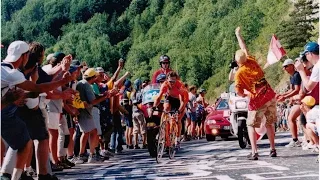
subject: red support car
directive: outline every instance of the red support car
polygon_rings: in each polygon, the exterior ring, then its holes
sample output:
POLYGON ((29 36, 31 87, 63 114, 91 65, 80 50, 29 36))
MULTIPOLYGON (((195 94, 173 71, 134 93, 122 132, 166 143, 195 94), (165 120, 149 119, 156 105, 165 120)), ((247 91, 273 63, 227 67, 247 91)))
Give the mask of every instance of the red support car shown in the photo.
POLYGON ((205 122, 205 129, 206 137, 207 141, 215 141, 216 137, 217 136, 221 136, 221 138, 226 139, 230 136, 232 136, 231 132, 230 131, 231 125, 228 119, 230 114, 228 102, 228 98, 220 98, 217 102, 215 106, 211 108, 211 112, 207 115, 205 122))

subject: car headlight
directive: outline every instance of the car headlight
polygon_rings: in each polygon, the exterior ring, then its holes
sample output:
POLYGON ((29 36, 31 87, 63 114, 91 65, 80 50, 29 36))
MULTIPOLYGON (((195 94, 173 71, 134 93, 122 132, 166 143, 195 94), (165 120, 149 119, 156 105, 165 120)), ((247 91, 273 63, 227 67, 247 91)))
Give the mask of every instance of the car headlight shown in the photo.
POLYGON ((247 107, 247 102, 245 101, 238 101, 235 103, 236 109, 246 109, 247 107))
POLYGON ((216 121, 214 120, 207 120, 207 124, 216 124, 216 121))

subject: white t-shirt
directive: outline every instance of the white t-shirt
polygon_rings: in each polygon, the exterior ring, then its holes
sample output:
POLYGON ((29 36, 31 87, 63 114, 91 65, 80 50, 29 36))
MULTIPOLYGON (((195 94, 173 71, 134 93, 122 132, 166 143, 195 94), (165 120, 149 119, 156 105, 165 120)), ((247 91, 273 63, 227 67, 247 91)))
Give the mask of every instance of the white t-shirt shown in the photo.
POLYGON ((193 107, 194 102, 197 100, 196 95, 195 95, 190 92, 189 93, 189 107, 191 112, 196 112, 196 107, 193 107))
POLYGON ((314 106, 311 110, 306 113, 306 119, 308 123, 317 123, 315 122, 319 121, 320 116, 319 115, 319 105, 315 105, 317 106, 314 106))
POLYGON ((47 74, 48 72, 49 71, 53 68, 51 64, 47 64, 48 65, 44 65, 42 68, 44 72, 45 71, 47 74))
MULTIPOLYGON (((1 93, 2 97, 6 94, 8 90, 14 88, 15 86, 15 85, 23 83, 25 81, 26 81, 24 74, 20 72, 20 71, 16 69, 12 69, 8 67, 1 65, 1 93)), ((13 67, 11 64, 10 65, 13 67)))
POLYGON ((316 65, 313 67, 312 72, 310 78, 311 81, 315 82, 319 82, 320 76, 319 77, 320 65, 320 61, 318 61, 316 65))

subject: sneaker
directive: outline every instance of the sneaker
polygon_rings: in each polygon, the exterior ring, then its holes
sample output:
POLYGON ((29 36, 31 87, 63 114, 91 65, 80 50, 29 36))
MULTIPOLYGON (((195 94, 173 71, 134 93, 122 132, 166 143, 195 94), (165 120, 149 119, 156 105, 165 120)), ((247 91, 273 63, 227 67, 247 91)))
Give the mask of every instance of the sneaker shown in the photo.
POLYGON ((0 180, 11 180, 11 174, 6 173, 2 173, 2 175, 0 175, 0 180))
POLYGON ((274 149, 270 151, 270 157, 277 157, 277 154, 275 149, 274 149))
POLYGON ((290 141, 290 143, 284 147, 290 148, 295 147, 301 147, 301 142, 299 140, 295 142, 296 141, 291 140, 293 141, 290 141))
POLYGON ((114 157, 115 153, 116 152, 111 152, 111 150, 105 150, 105 154, 106 154, 110 157, 114 157))
POLYGON ((68 165, 72 167, 76 166, 74 165, 76 164, 72 162, 67 159, 63 159, 65 160, 63 162, 68 165))
POLYGON ((136 146, 135 144, 134 149, 140 149, 140 148, 137 144, 136 146))
POLYGON ((147 149, 147 147, 148 149, 147 144, 144 144, 142 148, 143 149, 147 149))
POLYGON ((52 172, 61 171, 64 169, 63 167, 57 164, 52 164, 54 163, 51 164, 52 172))
POLYGON ((95 155, 94 153, 94 155, 90 155, 88 159, 88 163, 100 163, 102 161, 99 155, 95 155))
POLYGON ((129 149, 134 149, 134 147, 135 146, 131 145, 130 144, 129 149))
POLYGON ((255 153, 253 156, 252 153, 250 153, 247 157, 248 160, 258 160, 258 153, 255 153))
POLYGON ((21 175, 20 179, 18 180, 35 180, 31 177, 33 176, 28 176, 25 170, 21 175))
POLYGON ((63 169, 71 169, 71 166, 70 166, 64 162, 60 162, 57 164, 63 167, 63 169))
MULTIPOLYGON (((245 157, 249 158, 252 157, 252 152, 251 152, 245 157)), ((258 153, 254 153, 257 154, 258 158, 259 157, 258 153)))
POLYGON ((96 154, 100 157, 100 159, 104 161, 105 160, 109 160, 110 158, 106 152, 105 150, 102 150, 98 153, 100 154, 96 154))
POLYGON ((38 180, 58 180, 58 179, 55 175, 51 175, 49 174, 43 175, 39 174, 38 176, 38 180))
POLYGON ((312 150, 311 152, 319 153, 319 147, 317 146, 315 146, 312 150))
POLYGON ((84 155, 86 154, 81 154, 79 157, 79 159, 83 161, 83 162, 87 162, 88 160, 88 156, 84 155))
POLYGON ((28 166, 25 170, 25 171, 27 175, 32 177, 34 174, 36 176, 37 175, 33 168, 30 166, 29 168, 28 166))
POLYGON ((74 156, 70 158, 68 158, 68 162, 69 161, 75 164, 83 164, 84 162, 85 161, 81 160, 79 156, 74 156))

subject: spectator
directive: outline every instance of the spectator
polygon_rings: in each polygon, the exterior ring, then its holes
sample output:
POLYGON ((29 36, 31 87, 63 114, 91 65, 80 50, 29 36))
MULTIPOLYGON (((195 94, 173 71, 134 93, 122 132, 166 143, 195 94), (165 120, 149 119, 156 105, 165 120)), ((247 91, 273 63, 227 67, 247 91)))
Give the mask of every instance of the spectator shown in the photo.
MULTIPOLYGON (((276 97, 279 102, 281 102, 288 98, 291 98, 299 93, 301 84, 301 79, 300 75, 296 70, 295 72, 294 64, 293 60, 289 59, 288 59, 286 60, 285 60, 282 66, 285 71, 290 75, 290 84, 291 82, 290 88, 288 91, 282 94, 278 94, 276 97)), ((292 106, 288 119, 289 123, 292 137, 292 141, 285 147, 300 147, 301 143, 298 139, 298 133, 297 135, 298 130, 297 123, 296 119, 300 116, 301 111, 300 108, 299 103, 295 102, 296 103, 292 106)))
POLYGON ((94 83, 96 78, 98 74, 96 72, 93 68, 89 68, 84 72, 83 76, 83 80, 79 81, 76 88, 79 91, 81 100, 84 101, 90 105, 84 109, 80 109, 80 113, 78 121, 81 132, 82 132, 80 146, 80 159, 84 161, 85 161, 85 148, 89 137, 90 153, 88 161, 90 163, 100 162, 99 156, 95 155, 95 148, 96 148, 98 144, 97 137, 97 131, 93 118, 92 113, 92 109, 93 105, 95 105, 103 101, 112 96, 113 96, 116 91, 115 89, 109 91, 102 96, 96 99, 92 88, 90 85, 94 83))
POLYGON ((249 109, 247 122, 249 138, 250 138, 252 152, 247 156, 249 160, 258 160, 257 141, 255 132, 254 128, 260 128, 261 122, 264 117, 266 118, 266 123, 267 133, 270 143, 270 157, 277 157, 275 146, 274 139, 275 134, 273 125, 276 121, 276 106, 275 93, 272 89, 268 82, 265 80, 263 71, 257 62, 255 58, 249 55, 248 50, 240 33, 240 26, 235 31, 241 50, 236 51, 235 59, 239 67, 235 75, 235 84, 236 92, 239 96, 244 97, 248 95, 243 93, 245 89, 250 92, 249 97, 250 97, 248 109, 249 109))
POLYGON ((131 96, 131 100, 133 105, 132 113, 133 111, 132 117, 133 115, 133 131, 135 143, 134 149, 140 149, 138 141, 138 135, 140 134, 142 137, 143 144, 142 148, 145 149, 147 148, 146 139, 146 122, 142 111, 140 107, 142 102, 142 95, 141 91, 142 87, 142 82, 140 79, 136 79, 134 82, 134 89, 131 96))
MULTIPOLYGON (((34 82, 26 80, 24 76, 18 69, 24 69, 27 62, 29 58, 29 45, 22 41, 15 41, 9 45, 8 52, 7 56, 1 65, 1 81, 2 97, 10 89, 17 87, 24 90, 32 92, 31 93, 27 93, 27 97, 36 97, 34 92, 45 92, 49 91, 69 82, 73 79, 68 73, 64 74, 64 79, 59 81, 50 83, 36 84, 34 82)), ((26 163, 31 147, 32 143, 28 132, 25 123, 16 115, 17 105, 11 105, 1 110, 1 117, 2 115, 1 123, 2 129, 1 134, 2 138, 8 143, 10 147, 14 150, 18 149, 16 165, 12 175, 12 179, 19 179, 22 173, 24 166, 26 163)), ((4 173, 2 176, 6 176, 4 173)))

